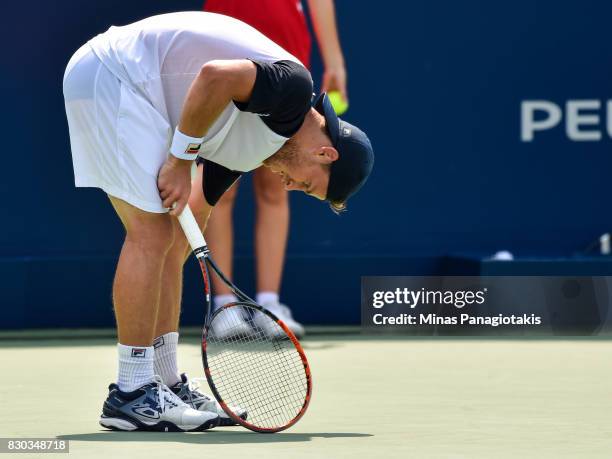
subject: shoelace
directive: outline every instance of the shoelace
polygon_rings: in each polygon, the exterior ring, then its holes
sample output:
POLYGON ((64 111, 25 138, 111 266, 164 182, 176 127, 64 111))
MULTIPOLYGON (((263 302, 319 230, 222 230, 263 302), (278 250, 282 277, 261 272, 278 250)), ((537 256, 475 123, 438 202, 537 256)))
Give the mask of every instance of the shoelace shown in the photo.
POLYGON ((210 396, 199 391, 199 389, 203 383, 207 383, 206 378, 202 377, 198 378, 194 378, 191 380, 188 379, 189 397, 190 401, 193 403, 192 393, 196 393, 200 397, 204 398, 207 402, 211 402, 215 404, 215 408, 217 409, 219 403, 210 396))
POLYGON ((210 401, 213 399, 207 395, 198 391, 205 379, 206 378, 199 377, 201 378, 194 378, 190 380, 188 378, 188 389, 189 399, 192 405, 194 404, 193 397, 194 392, 198 397, 204 398, 206 401, 210 401))
POLYGON ((152 382, 156 383, 156 387, 157 393, 159 400, 159 406, 162 413, 165 411, 167 401, 172 406, 180 406, 186 404, 164 384, 160 376, 155 375, 152 382))

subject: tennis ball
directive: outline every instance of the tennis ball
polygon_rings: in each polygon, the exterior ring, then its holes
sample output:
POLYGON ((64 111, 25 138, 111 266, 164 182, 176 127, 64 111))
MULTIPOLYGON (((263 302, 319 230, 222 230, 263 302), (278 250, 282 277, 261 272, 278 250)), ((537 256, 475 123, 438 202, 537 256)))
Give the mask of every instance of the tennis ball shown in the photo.
POLYGON ((328 94, 331 103, 337 115, 341 115, 346 112, 349 106, 347 101, 345 101, 339 91, 330 91, 328 94))

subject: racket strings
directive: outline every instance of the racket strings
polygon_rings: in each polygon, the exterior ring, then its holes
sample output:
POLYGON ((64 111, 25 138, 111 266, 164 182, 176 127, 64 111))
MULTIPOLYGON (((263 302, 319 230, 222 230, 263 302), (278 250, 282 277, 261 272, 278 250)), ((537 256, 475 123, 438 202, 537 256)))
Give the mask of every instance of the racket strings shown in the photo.
MULTIPOLYGON (((295 397, 295 402, 301 405, 304 399, 303 393, 294 391, 295 385, 303 383, 303 366, 300 361, 293 365, 293 371, 286 373, 283 379, 277 377, 269 371, 270 365, 279 365, 276 361, 270 358, 267 352, 260 352, 256 355, 251 351, 243 349, 239 358, 236 352, 228 353, 223 362, 218 359, 215 363, 218 370, 215 374, 215 385, 226 387, 228 381, 238 378, 243 381, 250 377, 253 381, 248 385, 240 385, 234 384, 233 391, 236 396, 236 400, 249 398, 253 403, 264 402, 268 406, 273 406, 270 412, 278 410, 278 403, 274 403, 274 398, 265 395, 268 388, 269 380, 273 379, 276 386, 277 397, 285 403, 295 397), (231 371, 226 370, 226 361, 233 358, 231 371), (258 359, 259 365, 249 365, 254 358, 258 359), (296 371, 299 376, 292 378, 287 376, 295 376, 296 371), (224 370, 219 369, 224 364, 224 370)), ((285 367, 277 369, 277 372, 286 372, 289 367, 285 364, 285 367)), ((285 363, 289 363, 288 359, 284 358, 285 363)), ((227 395, 222 398, 227 399, 227 395)))
POLYGON ((238 386, 234 384, 232 388, 227 387, 226 381, 232 378, 262 378, 262 373, 245 374, 238 373, 233 376, 228 376, 227 380, 224 378, 220 379, 215 377, 215 384, 219 392, 223 392, 222 398, 231 406, 245 407, 249 413, 249 421, 261 427, 272 427, 284 425, 297 415, 304 401, 304 395, 294 396, 291 384, 277 384, 274 398, 269 395, 258 396, 257 394, 265 394, 270 391, 270 385, 262 383, 248 386, 238 386), (293 405, 296 410, 288 410, 293 405))
POLYGON ((263 428, 272 428, 286 425, 300 413, 306 400, 308 388, 304 364, 297 350, 282 328, 270 317, 251 308, 240 306, 222 309, 213 319, 211 330, 222 329, 224 333, 210 333, 207 339, 207 355, 209 371, 218 393, 228 406, 247 409, 249 422, 263 428), (246 317, 250 326, 247 332, 244 327, 246 317))

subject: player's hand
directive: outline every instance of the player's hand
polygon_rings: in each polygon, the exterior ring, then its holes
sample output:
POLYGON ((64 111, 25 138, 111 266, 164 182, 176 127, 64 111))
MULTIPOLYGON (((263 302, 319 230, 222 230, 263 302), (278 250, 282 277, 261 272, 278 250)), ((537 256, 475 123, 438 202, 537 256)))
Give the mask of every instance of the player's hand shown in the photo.
POLYGON ((348 103, 347 82, 347 77, 344 65, 340 64, 336 65, 330 65, 325 68, 322 80, 322 92, 339 91, 344 101, 348 103))
POLYGON ((161 168, 158 175, 157 184, 161 199, 164 207, 170 209, 169 213, 174 216, 180 215, 187 204, 191 189, 191 172, 192 160, 182 160, 170 155, 161 168))

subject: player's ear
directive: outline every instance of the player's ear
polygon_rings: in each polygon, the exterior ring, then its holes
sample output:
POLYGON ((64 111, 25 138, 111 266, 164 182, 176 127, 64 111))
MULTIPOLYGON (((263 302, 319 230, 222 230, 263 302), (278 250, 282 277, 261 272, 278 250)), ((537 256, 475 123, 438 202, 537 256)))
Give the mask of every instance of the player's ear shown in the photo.
POLYGON ((331 146, 323 146, 318 150, 317 157, 319 161, 323 164, 330 164, 338 159, 339 155, 337 150, 331 146))

